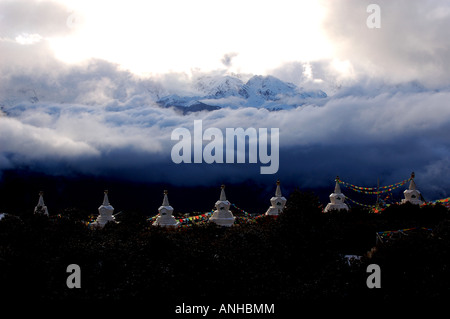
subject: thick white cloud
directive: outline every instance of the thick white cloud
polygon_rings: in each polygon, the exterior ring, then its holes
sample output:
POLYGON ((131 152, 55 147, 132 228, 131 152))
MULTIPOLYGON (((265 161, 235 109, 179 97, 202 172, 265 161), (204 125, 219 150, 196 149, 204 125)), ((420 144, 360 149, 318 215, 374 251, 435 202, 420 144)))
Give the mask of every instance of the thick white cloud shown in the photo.
POLYGON ((370 29, 366 26, 366 21, 370 14, 366 10, 371 1, 349 0, 351 1, 323 1, 322 4, 327 7, 327 14, 323 24, 329 39, 333 43, 336 53, 336 57, 343 61, 348 60, 354 67, 359 76, 380 77, 387 81, 394 83, 417 80, 431 87, 444 87, 450 85, 450 61, 448 57, 450 53, 450 5, 448 1, 442 0, 403 0, 397 1, 381 0, 376 2, 381 8, 381 28, 370 29))
POLYGON ((38 34, 44 37, 67 35, 73 31, 67 25, 67 20, 70 15, 66 6, 54 1, 38 1, 22 0, 8 1, 2 0, 0 3, 0 28, 2 37, 5 37, 13 39, 22 34, 38 34))
POLYGON ((38 160, 44 161, 49 158, 72 158, 85 155, 92 156, 98 156, 99 152, 88 144, 81 141, 75 141, 69 137, 65 136, 54 130, 47 128, 43 128, 25 124, 16 119, 12 119, 7 117, 0 117, 0 141, 2 153, 12 154, 12 158, 18 159, 18 162, 24 162, 38 160))

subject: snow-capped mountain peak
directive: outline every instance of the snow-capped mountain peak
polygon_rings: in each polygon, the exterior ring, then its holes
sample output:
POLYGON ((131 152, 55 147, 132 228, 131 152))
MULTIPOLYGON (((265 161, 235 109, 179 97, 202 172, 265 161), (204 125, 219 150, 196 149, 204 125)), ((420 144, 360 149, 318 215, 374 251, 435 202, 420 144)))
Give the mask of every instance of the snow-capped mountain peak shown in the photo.
POLYGON ((277 110, 289 108, 294 108, 306 103, 311 99, 327 97, 326 93, 320 90, 316 91, 305 91, 292 83, 285 82, 273 76, 266 76, 256 75, 252 77, 245 83, 238 77, 227 75, 219 75, 217 76, 209 75, 195 78, 192 85, 195 94, 191 96, 182 96, 171 94, 160 98, 157 102, 160 106, 181 108, 184 113, 193 106, 192 111, 205 110, 213 110, 218 108, 227 107, 235 108, 242 107, 247 107, 266 108, 270 110, 277 110))
POLYGON ((286 96, 294 96, 297 92, 297 88, 293 83, 284 82, 279 79, 272 76, 263 76, 257 75, 248 80, 248 82, 244 85, 243 89, 249 97, 253 96, 258 96, 268 101, 274 101, 280 99, 279 95, 286 96))
POLYGON ((222 76, 218 77, 210 76, 206 76, 198 79, 194 85, 199 92, 203 93, 207 96, 215 97, 220 98, 231 96, 238 96, 240 90, 244 84, 241 80, 235 77, 229 76, 222 76))

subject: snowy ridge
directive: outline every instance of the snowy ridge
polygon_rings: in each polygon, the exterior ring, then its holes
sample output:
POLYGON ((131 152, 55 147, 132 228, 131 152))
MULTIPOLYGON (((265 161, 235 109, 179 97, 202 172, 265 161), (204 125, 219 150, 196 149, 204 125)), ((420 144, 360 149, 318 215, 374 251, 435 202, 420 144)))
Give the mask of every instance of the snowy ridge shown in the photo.
POLYGON ((245 83, 239 78, 227 75, 228 76, 206 76, 196 79, 193 84, 193 89, 197 94, 190 96, 180 96, 175 94, 171 94, 161 98, 156 102, 163 107, 173 107, 181 109, 185 112, 205 110, 212 110, 224 107, 236 108, 243 107, 247 107, 266 108, 272 110, 291 109, 302 105, 313 99, 319 99, 326 98, 327 94, 321 90, 313 91, 305 91, 292 83, 286 82, 272 76, 253 76, 245 83))
POLYGON ((295 108, 305 104, 319 102, 318 99, 326 98, 327 94, 321 90, 305 90, 292 83, 285 82, 273 76, 249 75, 220 75, 206 74, 187 80, 182 79, 176 84, 170 83, 153 79, 135 79, 123 76, 117 80, 106 77, 85 82, 81 81, 74 84, 65 78, 55 80, 75 86, 73 90, 61 90, 59 86, 54 86, 50 83, 31 81, 18 88, 0 88, 0 111, 10 115, 17 111, 23 111, 24 108, 37 107, 43 103, 49 103, 106 106, 108 110, 113 111, 121 110, 125 108, 144 107, 149 106, 153 107, 174 108, 185 114, 191 112, 216 110, 222 108, 231 108, 235 109, 243 107, 265 108, 269 110, 278 110, 295 108))

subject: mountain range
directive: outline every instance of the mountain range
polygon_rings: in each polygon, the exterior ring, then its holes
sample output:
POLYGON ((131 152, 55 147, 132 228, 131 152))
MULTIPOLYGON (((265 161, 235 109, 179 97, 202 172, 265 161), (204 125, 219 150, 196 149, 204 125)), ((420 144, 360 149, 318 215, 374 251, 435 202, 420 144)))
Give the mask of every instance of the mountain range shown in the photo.
MULTIPOLYGON (((316 100, 326 98, 327 94, 321 90, 305 90, 292 83, 283 81, 273 76, 254 75, 244 82, 244 75, 204 75, 193 78, 183 90, 172 87, 165 87, 162 83, 149 79, 139 81, 122 79, 113 85, 111 79, 103 77, 87 83, 81 80, 75 83, 73 89, 67 89, 62 92, 59 87, 47 86, 43 83, 31 81, 18 87, 11 88, 0 93, 0 111, 11 113, 16 106, 23 103, 30 104, 53 102, 93 105, 108 103, 111 108, 117 103, 121 105, 128 104, 128 108, 140 105, 157 105, 164 108, 173 108, 180 110, 183 114, 205 110, 210 111, 222 108, 235 108, 248 107, 263 108, 273 111, 296 108, 307 103, 312 103, 316 100), (135 105, 132 100, 140 102, 135 105), (145 91, 141 90, 145 86, 145 91)), ((67 83, 68 79, 62 78, 60 83, 67 83)))
POLYGON ((265 108, 272 111, 295 108, 316 99, 326 98, 327 94, 321 90, 306 91, 292 83, 285 82, 273 76, 264 76, 256 75, 252 77, 246 82, 237 77, 227 75, 225 76, 208 76, 200 77, 193 82, 193 90, 194 94, 189 95, 169 94, 158 98, 156 102, 160 107, 174 107, 181 110, 185 113, 206 110, 213 110, 228 107, 232 108, 247 107, 265 108))

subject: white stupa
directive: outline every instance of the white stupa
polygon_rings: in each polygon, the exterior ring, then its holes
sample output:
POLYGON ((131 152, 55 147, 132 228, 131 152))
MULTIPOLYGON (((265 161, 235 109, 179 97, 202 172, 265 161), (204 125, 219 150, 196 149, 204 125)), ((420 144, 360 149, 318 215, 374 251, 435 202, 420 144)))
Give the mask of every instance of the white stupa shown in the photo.
POLYGON ((43 192, 41 191, 39 194, 39 198, 38 203, 34 210, 34 213, 37 214, 43 214, 48 216, 49 215, 47 207, 44 202, 43 196, 43 192))
POLYGON ((103 227, 109 222, 116 222, 114 217, 113 215, 114 209, 110 204, 108 198, 108 190, 104 190, 104 199, 102 205, 98 208, 99 214, 95 222, 92 223, 91 226, 103 227))
POLYGON ((168 192, 166 189, 164 192, 164 197, 163 201, 162 206, 159 207, 158 212, 159 210, 159 215, 155 221, 152 225, 154 226, 173 227, 178 227, 180 224, 174 217, 172 214, 174 209, 170 206, 168 199, 168 195, 167 197, 168 192))
POLYGON ((221 187, 221 191, 220 198, 215 204, 216 209, 213 213, 211 217, 209 218, 209 222, 213 222, 217 224, 218 225, 228 227, 232 226, 234 224, 235 218, 232 213, 229 209, 231 204, 226 198, 225 192, 224 190, 225 186, 223 184, 221 187))
POLYGON ((276 216, 278 216, 283 210, 285 206, 287 201, 285 197, 282 196, 280 186, 280 182, 278 179, 276 189, 275 196, 270 199, 271 205, 267 211, 266 211, 265 215, 276 216))
POLYGON ((324 213, 334 210, 347 210, 348 212, 348 205, 344 203, 345 197, 343 193, 341 191, 340 186, 338 181, 340 177, 337 177, 334 192, 329 196, 330 198, 330 203, 328 203, 324 210, 324 213))
POLYGON ((405 199, 402 199, 401 203, 403 204, 409 202, 413 204, 419 205, 423 204, 422 197, 420 191, 417 190, 416 185, 414 181, 415 174, 412 171, 409 187, 408 189, 404 191, 404 193, 405 199))

